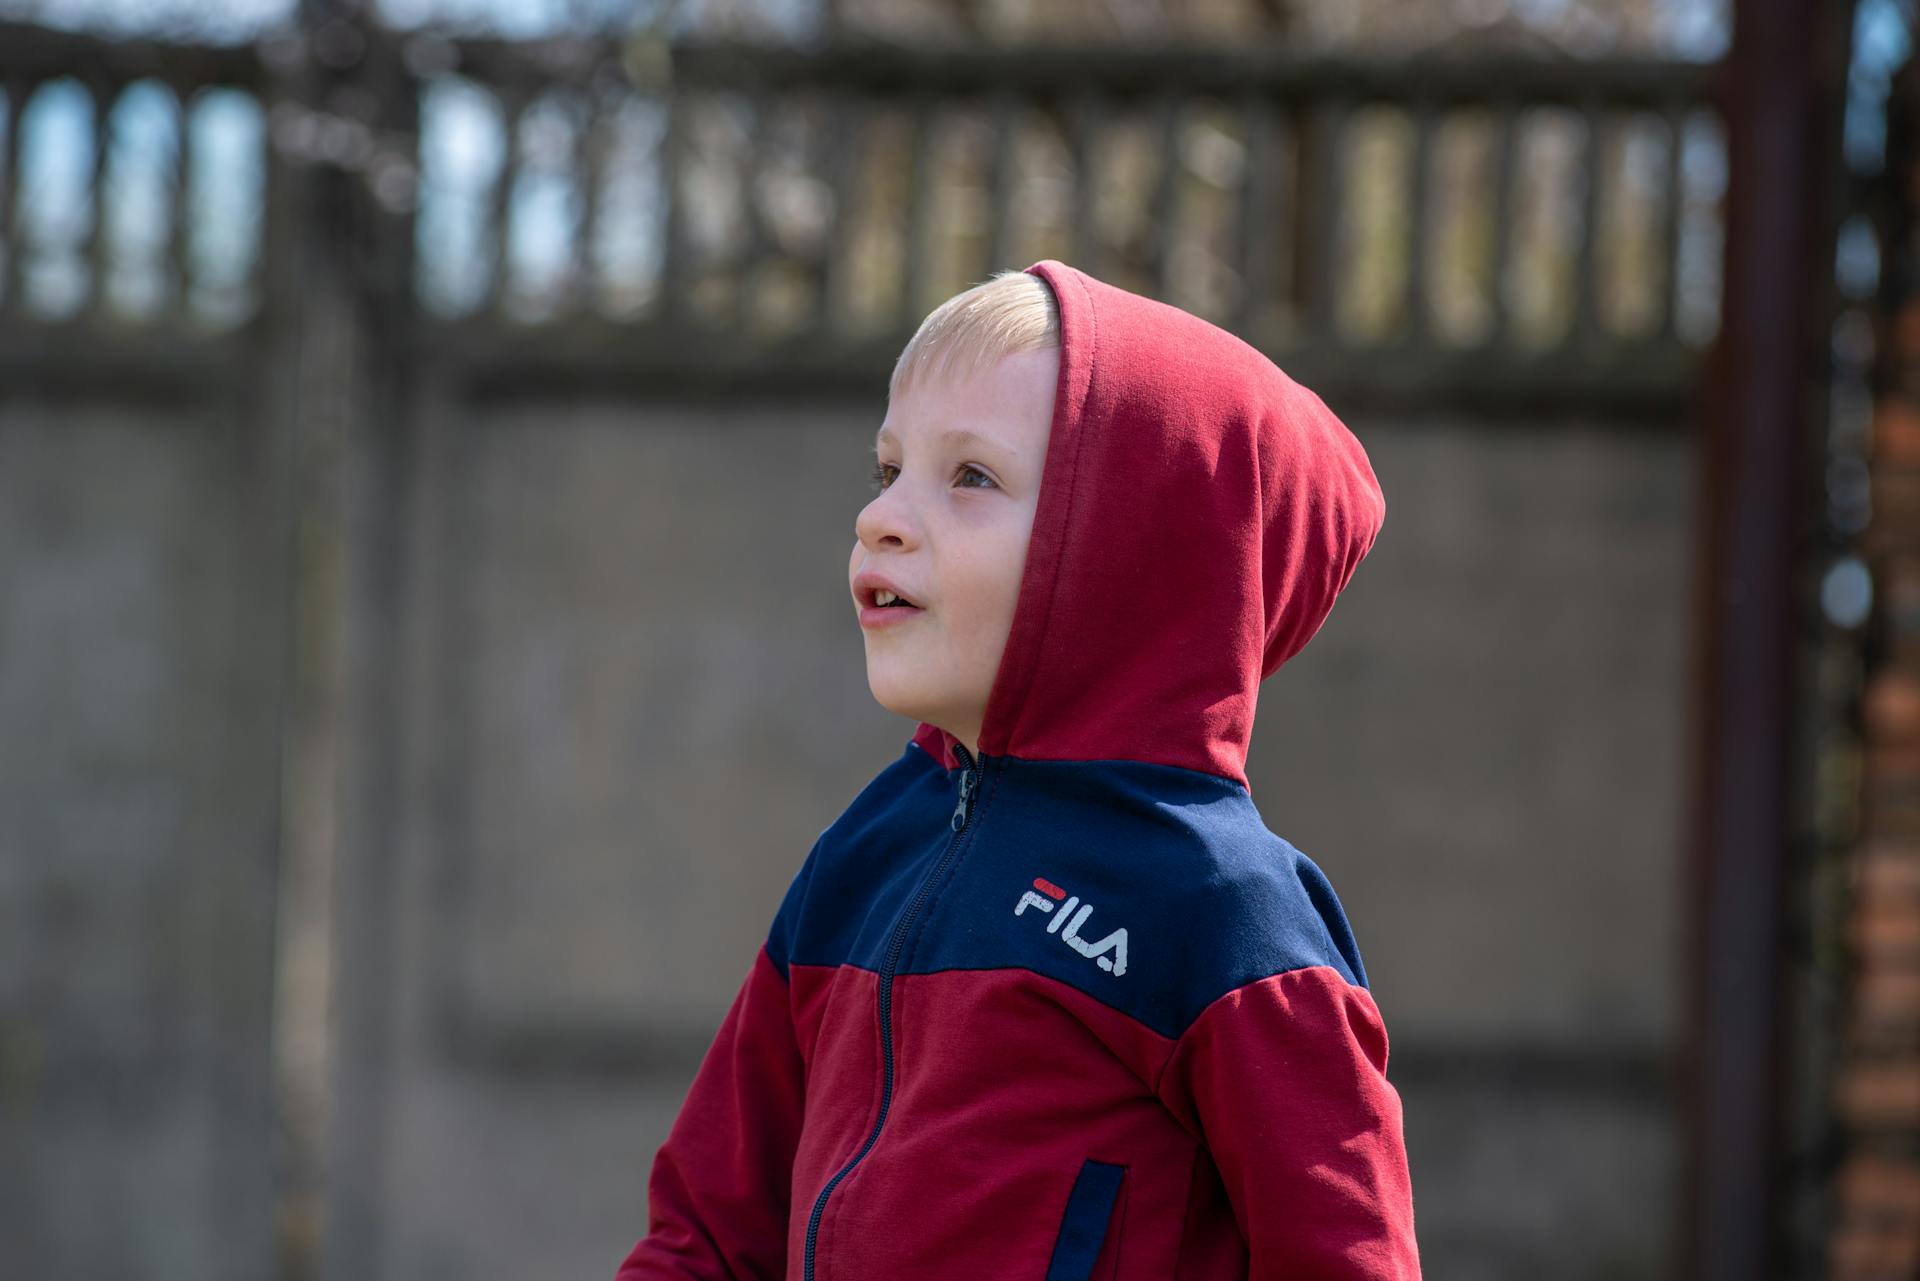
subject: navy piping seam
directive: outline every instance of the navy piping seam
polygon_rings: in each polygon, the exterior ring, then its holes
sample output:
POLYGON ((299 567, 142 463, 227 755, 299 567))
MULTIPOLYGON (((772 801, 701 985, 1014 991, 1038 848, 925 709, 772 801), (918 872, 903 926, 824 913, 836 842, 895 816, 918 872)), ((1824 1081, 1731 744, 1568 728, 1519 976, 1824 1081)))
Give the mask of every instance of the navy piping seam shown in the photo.
MULTIPOLYGON (((1204 1014, 1222 999, 1252 985, 1307 969, 1324 968, 1331 970, 1350 986, 1372 994, 1371 990, 1342 974, 1338 966, 1324 961, 1305 961, 1253 976, 1224 989, 1201 1004, 1192 1017, 1176 1030, 1168 1030, 1157 1026, 1134 1011, 1108 1001, 1083 987, 1051 973, 1020 964, 950 965, 920 970, 896 966, 895 977, 962 973, 1019 972, 1068 987, 1110 1010, 1137 1023, 1152 1034, 1170 1042, 1176 1042, 1204 1014)), ((808 969, 849 969, 877 975, 879 970, 852 961, 832 962, 813 962, 798 960, 793 963, 808 969)))
POLYGON ((1111 1223, 1127 1166, 1088 1158, 1084 1162, 1072 1188, 1057 1237, 1045 1281, 1089 1281, 1098 1260, 1111 1223))

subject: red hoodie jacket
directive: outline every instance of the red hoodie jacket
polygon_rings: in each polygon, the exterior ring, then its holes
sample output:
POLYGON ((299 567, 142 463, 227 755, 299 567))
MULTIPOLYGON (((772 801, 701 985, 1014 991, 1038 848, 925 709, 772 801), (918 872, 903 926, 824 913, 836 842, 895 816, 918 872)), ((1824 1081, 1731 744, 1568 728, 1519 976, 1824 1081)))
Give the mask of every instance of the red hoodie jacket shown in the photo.
POLYGON ((1028 268, 1052 287, 1061 317, 1060 377, 1043 478, 1014 618, 974 754, 927 723, 818 838, 794 880, 650 1170, 648 1231, 618 1268, 617 1281, 787 1277, 793 1281, 1316 1281, 1419 1278, 1400 1098, 1387 1078, 1388 1038, 1343 909, 1321 868, 1262 822, 1243 773, 1259 683, 1313 637, 1381 529, 1385 503, 1362 446, 1322 402, 1245 342, 1189 314, 1047 259, 1028 268))

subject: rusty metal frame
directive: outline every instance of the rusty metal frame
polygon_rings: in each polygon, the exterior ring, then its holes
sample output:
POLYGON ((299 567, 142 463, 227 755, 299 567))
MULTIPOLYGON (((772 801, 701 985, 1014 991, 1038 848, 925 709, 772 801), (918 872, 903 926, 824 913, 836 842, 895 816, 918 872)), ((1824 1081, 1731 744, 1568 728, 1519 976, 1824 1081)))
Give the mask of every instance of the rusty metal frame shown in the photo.
POLYGON ((1831 211, 1844 178, 1840 149, 1841 100, 1851 31, 1851 3, 1824 6, 1816 0, 1738 0, 1727 81, 1729 175, 1722 324, 1699 399, 1699 514, 1694 605, 1692 775, 1686 892, 1692 922, 1682 1049, 1686 1169, 1678 1275, 1693 1281, 1748 1281, 1781 1275, 1787 1227, 1780 1212, 1785 1142, 1785 897, 1795 819, 1791 805, 1800 632, 1799 559, 1819 392, 1825 385, 1826 305, 1832 271, 1831 211))

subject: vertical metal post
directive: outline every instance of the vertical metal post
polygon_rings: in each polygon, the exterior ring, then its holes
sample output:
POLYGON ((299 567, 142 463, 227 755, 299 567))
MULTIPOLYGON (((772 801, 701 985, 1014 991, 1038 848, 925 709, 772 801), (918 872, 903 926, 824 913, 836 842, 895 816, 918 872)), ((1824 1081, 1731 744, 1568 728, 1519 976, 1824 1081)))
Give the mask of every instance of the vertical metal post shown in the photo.
POLYGON ((417 101, 399 51, 358 0, 301 0, 298 46, 266 88, 269 139, 263 257, 263 414, 284 488, 288 699, 282 732, 282 834, 277 869, 273 1038, 279 1281, 374 1276, 381 1222, 390 1018, 388 968, 396 761, 393 620, 400 595, 397 539, 404 484, 401 376, 412 317, 412 226, 409 200, 373 199, 374 166, 418 161, 381 152, 417 135, 417 101), (368 146, 286 147, 281 137, 360 137, 368 146))
POLYGON ((1831 271, 1832 246, 1822 242, 1820 213, 1838 157, 1838 96, 1849 5, 1823 6, 1815 0, 1737 0, 1723 96, 1729 155, 1722 327, 1709 363, 1698 466, 1700 490, 1695 630, 1689 900, 1692 916, 1689 1005, 1683 1037, 1687 1137, 1684 1216, 1678 1274, 1692 1281, 1757 1281, 1777 1274, 1782 1140, 1782 890, 1788 855, 1798 529, 1807 435, 1824 381, 1816 273, 1831 271))

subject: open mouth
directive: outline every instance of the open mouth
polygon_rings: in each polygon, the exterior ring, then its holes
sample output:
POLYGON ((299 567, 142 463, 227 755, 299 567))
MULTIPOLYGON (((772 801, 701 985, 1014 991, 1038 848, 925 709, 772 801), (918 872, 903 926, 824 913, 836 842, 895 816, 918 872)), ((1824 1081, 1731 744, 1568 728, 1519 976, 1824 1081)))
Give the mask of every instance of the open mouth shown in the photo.
POLYGON ((863 588, 860 594, 860 620, 863 628, 884 630, 897 622, 902 622, 927 612, 924 608, 909 598, 897 594, 886 588, 863 588))

